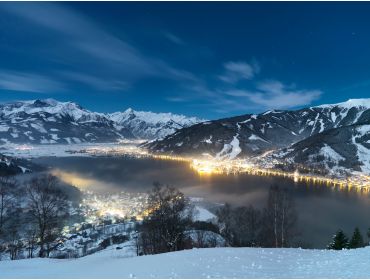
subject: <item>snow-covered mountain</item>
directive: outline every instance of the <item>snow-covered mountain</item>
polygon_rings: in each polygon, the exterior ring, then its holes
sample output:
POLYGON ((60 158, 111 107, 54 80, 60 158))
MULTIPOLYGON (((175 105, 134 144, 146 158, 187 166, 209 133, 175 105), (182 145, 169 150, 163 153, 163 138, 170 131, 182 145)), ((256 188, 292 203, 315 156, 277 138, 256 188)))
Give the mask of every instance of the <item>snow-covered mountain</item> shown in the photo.
POLYGON ((195 117, 187 117, 183 115, 177 115, 170 113, 158 113, 138 111, 134 111, 134 110, 130 108, 123 112, 118 112, 108 115, 109 118, 115 122, 117 129, 125 128, 129 130, 136 138, 142 139, 146 139, 163 138, 168 135, 173 133, 177 130, 204 121, 195 117))
POLYGON ((100 142, 113 142, 124 138, 129 139, 141 138, 148 139, 153 139, 157 137, 163 137, 169 133, 173 133, 176 129, 193 124, 201 120, 172 114, 158 114, 150 112, 136 112, 130 109, 122 113, 107 114, 92 112, 83 108, 77 104, 72 102, 61 102, 51 99, 37 100, 17 102, 0 105, 0 142, 44 144, 63 143, 100 142))
POLYGON ((286 149, 276 152, 273 156, 284 160, 288 163, 297 164, 303 164, 317 170, 325 170, 332 174, 336 174, 351 171, 359 171, 370 175, 370 121, 369 124, 357 124, 335 128, 323 132, 307 138, 297 143, 286 149))
POLYGON ((222 158, 233 158, 243 156, 250 156, 259 155, 267 151, 285 148, 291 145, 314 135, 320 134, 328 130, 356 124, 370 124, 370 99, 356 99, 345 102, 336 104, 311 107, 293 111, 272 110, 261 114, 251 114, 201 123, 179 130, 175 133, 166 137, 162 140, 156 141, 146 144, 147 147, 154 152, 164 152, 178 154, 198 154, 207 153, 222 158))

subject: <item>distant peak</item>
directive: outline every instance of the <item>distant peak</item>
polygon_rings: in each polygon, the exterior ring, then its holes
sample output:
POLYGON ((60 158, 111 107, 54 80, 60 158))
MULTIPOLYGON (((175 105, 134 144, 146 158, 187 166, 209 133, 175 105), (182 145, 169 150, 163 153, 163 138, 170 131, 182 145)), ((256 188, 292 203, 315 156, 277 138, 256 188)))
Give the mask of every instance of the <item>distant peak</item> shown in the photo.
POLYGON ((38 99, 33 102, 34 105, 39 106, 51 105, 54 106, 59 103, 57 100, 50 98, 46 99, 38 99))
POLYGON ((131 114, 135 112, 130 106, 129 108, 124 111, 124 113, 131 114))
POLYGON ((326 107, 335 107, 335 106, 348 108, 355 107, 359 107, 370 108, 370 98, 360 98, 358 99, 350 99, 344 102, 333 104, 327 104, 316 106, 321 108, 326 107))

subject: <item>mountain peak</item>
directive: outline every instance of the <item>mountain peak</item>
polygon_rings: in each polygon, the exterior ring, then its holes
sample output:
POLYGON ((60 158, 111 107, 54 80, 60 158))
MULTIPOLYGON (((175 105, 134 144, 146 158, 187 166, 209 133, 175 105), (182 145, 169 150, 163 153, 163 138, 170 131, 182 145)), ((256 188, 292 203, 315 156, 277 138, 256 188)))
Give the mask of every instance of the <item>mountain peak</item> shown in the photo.
POLYGON ((361 98, 359 99, 350 99, 344 102, 342 102, 334 104, 327 104, 316 106, 320 108, 333 107, 341 107, 348 108, 357 107, 370 108, 370 98, 361 98))
POLYGON ((128 114, 132 114, 136 111, 134 110, 130 107, 126 109, 123 113, 128 114))

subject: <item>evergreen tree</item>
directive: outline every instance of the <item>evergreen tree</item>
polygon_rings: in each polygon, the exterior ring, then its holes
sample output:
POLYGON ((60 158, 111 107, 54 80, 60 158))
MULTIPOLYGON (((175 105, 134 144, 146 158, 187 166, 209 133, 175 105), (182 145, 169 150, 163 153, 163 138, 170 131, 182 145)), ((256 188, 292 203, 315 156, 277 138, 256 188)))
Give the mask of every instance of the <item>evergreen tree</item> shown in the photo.
POLYGON ((349 244, 349 248, 357 248, 364 247, 364 243, 363 238, 360 231, 358 227, 355 228, 355 229, 352 237, 349 244))
POLYGON ((328 245, 327 249, 340 250, 348 248, 349 244, 348 239, 342 230, 338 230, 336 234, 334 236, 332 242, 328 245))

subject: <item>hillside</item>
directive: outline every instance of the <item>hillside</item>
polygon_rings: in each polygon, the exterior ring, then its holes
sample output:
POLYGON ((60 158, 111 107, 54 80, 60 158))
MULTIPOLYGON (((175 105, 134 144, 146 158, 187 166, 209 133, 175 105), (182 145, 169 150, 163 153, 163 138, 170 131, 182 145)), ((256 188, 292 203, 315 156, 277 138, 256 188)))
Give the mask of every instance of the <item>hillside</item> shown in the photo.
POLYGON ((125 250, 117 250, 113 248, 88 256, 78 259, 61 260, 53 259, 35 259, 11 261, 0 261, 0 278, 367 278, 370 274, 370 247, 360 249, 339 251, 319 250, 287 249, 235 248, 222 248, 196 249, 164 254, 138 257, 134 257, 125 250))
POLYGON ((169 135, 162 140, 151 142, 146 145, 152 152, 161 152, 177 154, 194 154, 199 155, 205 153, 221 158, 231 159, 236 157, 251 156, 259 155, 267 151, 283 148, 312 136, 328 130, 355 124, 366 124, 370 123, 370 99, 354 99, 342 103, 306 108, 294 111, 271 110, 261 114, 251 114, 201 123, 182 129, 171 135, 169 135))
POLYGON ((288 162, 293 163, 298 163, 308 165, 317 169, 325 169, 332 173, 339 172, 346 170, 359 171, 370 174, 370 124, 356 124, 332 129, 316 135, 307 138, 291 146, 290 148, 279 151, 275 155, 275 157, 283 159, 288 162))
POLYGON ((0 154, 0 176, 16 175, 18 174, 32 172, 30 171, 37 167, 32 163, 24 159, 18 159, 7 156, 0 154))

